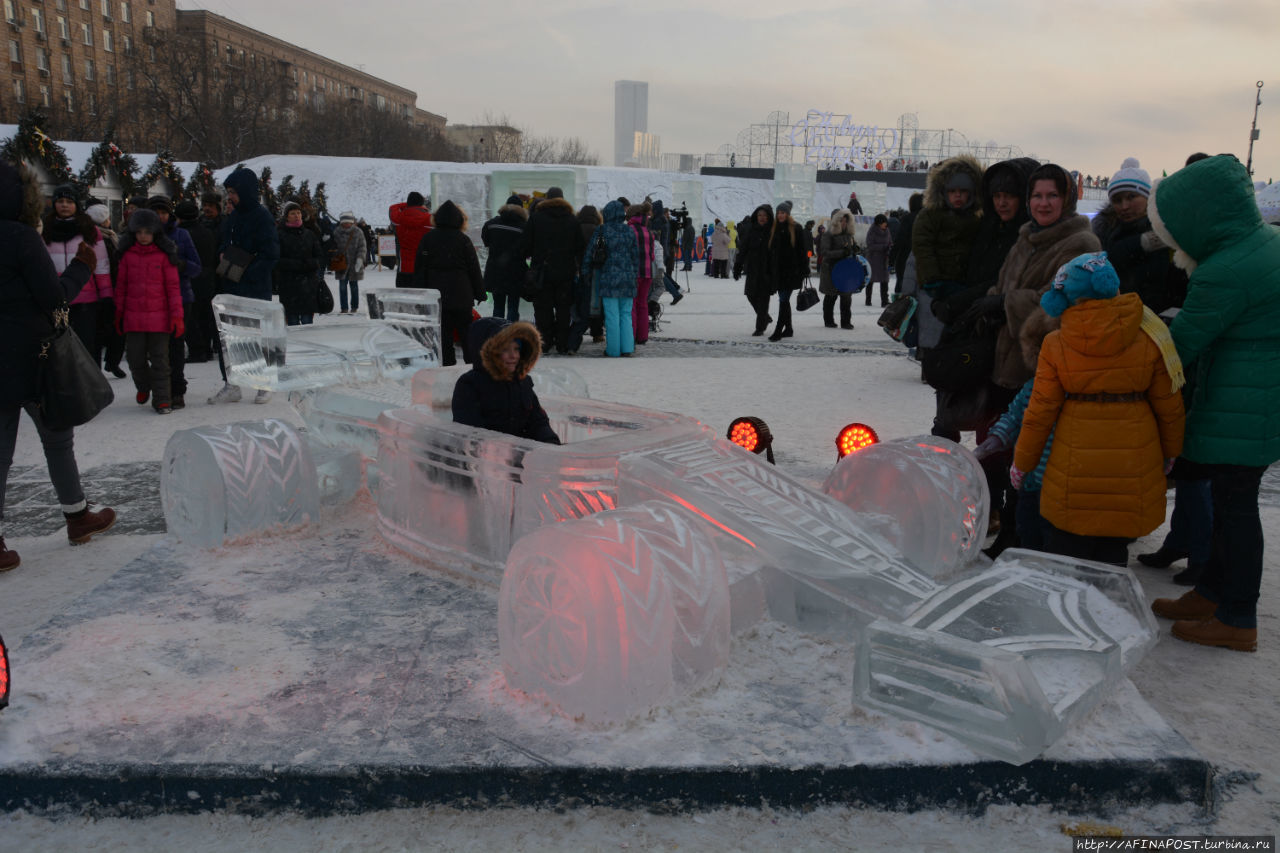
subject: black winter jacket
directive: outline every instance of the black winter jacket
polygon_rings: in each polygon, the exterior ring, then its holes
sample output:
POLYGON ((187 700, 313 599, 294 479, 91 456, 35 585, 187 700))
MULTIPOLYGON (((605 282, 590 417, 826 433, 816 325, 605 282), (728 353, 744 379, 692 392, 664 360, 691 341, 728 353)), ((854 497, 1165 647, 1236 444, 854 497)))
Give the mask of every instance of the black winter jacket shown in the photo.
POLYGON ((472 368, 457 379, 452 400, 453 422, 553 444, 561 443, 538 399, 529 375, 540 353, 540 335, 532 325, 522 322, 510 323, 500 318, 488 317, 475 322, 468 329, 468 350, 475 354, 472 368), (512 340, 519 342, 521 356, 513 376, 504 379, 499 357, 501 350, 512 340))
POLYGON ((292 227, 281 225, 278 230, 280 249, 280 258, 275 268, 275 279, 280 300, 286 316, 298 314, 314 314, 318 311, 317 292, 324 263, 324 252, 314 231, 304 226, 292 227))
POLYGON ((437 289, 442 293, 441 302, 443 310, 454 311, 471 310, 474 302, 481 302, 486 298, 485 285, 474 245, 462 230, 464 219, 461 210, 451 201, 445 201, 434 214, 434 228, 425 234, 419 244, 415 262, 415 287, 437 289))
POLYGON ((584 245, 582 232, 571 205, 563 198, 543 199, 530 215, 528 224, 525 230, 522 251, 523 257, 531 259, 531 267, 544 267, 544 285, 568 284, 572 282, 580 266, 584 245))
POLYGON ((499 210, 498 215, 484 224, 481 233, 481 241, 489 250, 483 276, 485 288, 491 293, 509 295, 519 295, 526 270, 524 257, 520 254, 529 213, 520 205, 504 205, 499 210))

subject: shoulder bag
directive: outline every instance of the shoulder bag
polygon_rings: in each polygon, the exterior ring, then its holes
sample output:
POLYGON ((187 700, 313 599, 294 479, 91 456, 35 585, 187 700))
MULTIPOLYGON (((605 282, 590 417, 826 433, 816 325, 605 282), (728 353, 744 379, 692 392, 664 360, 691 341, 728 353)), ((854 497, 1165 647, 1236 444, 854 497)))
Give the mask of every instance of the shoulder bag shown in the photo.
POLYGON ((257 256, 237 246, 230 246, 225 250, 216 270, 217 275, 233 282, 239 282, 247 268, 257 256))
POLYGON ((326 282, 322 274, 317 281, 316 301, 317 305, 317 313, 324 315, 331 313, 334 307, 334 300, 333 295, 326 282))
POLYGON ((809 279, 806 278, 799 291, 796 297, 796 309, 799 311, 805 311, 817 304, 820 300, 818 292, 812 285, 809 279))
POLYGON ((69 327, 69 308, 64 304, 53 312, 52 334, 41 340, 37 366, 37 405, 46 428, 57 431, 65 430, 88 422, 113 401, 114 394, 104 375, 79 338, 69 327))

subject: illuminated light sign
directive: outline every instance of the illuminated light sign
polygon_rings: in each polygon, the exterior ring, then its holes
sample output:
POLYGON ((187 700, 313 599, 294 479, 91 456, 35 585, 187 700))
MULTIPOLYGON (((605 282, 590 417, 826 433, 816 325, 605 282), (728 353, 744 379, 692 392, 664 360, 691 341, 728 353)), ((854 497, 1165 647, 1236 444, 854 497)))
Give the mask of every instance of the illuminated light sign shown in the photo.
POLYGON ((899 143, 899 131, 894 127, 885 128, 855 123, 849 115, 837 116, 833 113, 810 109, 804 118, 796 122, 791 128, 790 141, 793 146, 805 147, 805 162, 832 169, 839 169, 848 166, 856 168, 864 161, 894 155, 899 143))

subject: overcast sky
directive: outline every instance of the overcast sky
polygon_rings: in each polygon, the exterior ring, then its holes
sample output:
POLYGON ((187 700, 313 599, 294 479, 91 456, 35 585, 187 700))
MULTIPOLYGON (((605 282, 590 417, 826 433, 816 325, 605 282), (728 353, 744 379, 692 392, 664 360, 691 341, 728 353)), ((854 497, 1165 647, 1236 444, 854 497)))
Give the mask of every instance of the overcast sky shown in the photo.
POLYGON ((207 9, 418 92, 418 107, 445 115, 451 123, 473 123, 490 113, 540 135, 581 136, 607 166, 613 163, 613 81, 627 79, 649 82, 649 132, 660 136, 662 152, 704 154, 734 141, 739 131, 780 109, 797 121, 811 108, 851 115, 860 123, 893 127, 902 113, 916 113, 921 128, 953 128, 975 142, 992 140, 1091 174, 1112 174, 1127 156, 1137 156, 1154 177, 1179 167, 1191 151, 1232 152, 1245 161, 1257 81, 1265 80, 1254 152, 1255 178, 1280 177, 1280 0, 786 0, 641 0, 621 4, 575 0, 420 2, 380 0, 310 0, 288 3, 253 0, 178 0, 178 7, 207 9))

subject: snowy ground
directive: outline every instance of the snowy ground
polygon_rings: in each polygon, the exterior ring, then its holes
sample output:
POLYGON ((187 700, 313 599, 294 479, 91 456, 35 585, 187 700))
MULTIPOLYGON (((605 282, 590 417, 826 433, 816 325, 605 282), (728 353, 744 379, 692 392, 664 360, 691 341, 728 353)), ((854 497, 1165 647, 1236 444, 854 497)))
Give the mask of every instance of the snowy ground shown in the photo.
MULTIPOLYGON (((1274 834, 1280 821, 1280 712, 1277 706, 1276 586, 1274 572, 1263 576, 1259 652, 1253 655, 1210 650, 1165 638, 1142 663, 1132 679, 1146 699, 1220 771, 1211 813, 1190 804, 1072 816, 1044 808, 993 807, 980 816, 933 810, 907 814, 832 807, 801 813, 759 807, 667 814, 592 808, 562 811, 515 809, 476 811, 430 808, 316 819, 285 815, 262 819, 213 814, 132 820, 50 819, 20 813, 0 815, 0 850, 63 850, 370 850, 765 849, 1070 850, 1063 827, 1089 822, 1131 833, 1274 834)), ((833 435, 849 420, 868 421, 886 438, 928 432, 933 396, 919 381, 919 371, 873 323, 879 310, 856 303, 853 332, 824 329, 817 309, 796 316, 796 337, 776 345, 749 336, 752 320, 737 283, 704 278, 697 269, 691 276, 692 294, 666 315, 664 328, 629 361, 598 359, 599 345, 587 345, 580 356, 558 360, 583 374, 594 396, 686 413, 722 430, 735 415, 763 416, 775 434, 779 466, 818 483, 834 461, 833 435)), ((61 533, 13 533, 7 540, 23 554, 23 566, 0 578, 0 629, 14 646, 72 599, 101 582, 157 542, 158 533, 112 533, 83 548, 69 548, 61 533)), ((296 418, 282 397, 259 407, 247 403, 213 408, 202 402, 219 384, 216 363, 189 366, 188 409, 163 418, 133 403, 129 381, 116 382, 117 403, 78 433, 78 458, 88 480, 105 465, 159 460, 167 436, 178 428, 268 416, 296 418)), ((28 423, 19 436, 15 465, 40 467, 39 443, 28 423)), ((1146 569, 1134 564, 1150 598, 1178 593, 1165 572, 1146 569)), ((1273 503, 1262 508, 1268 538, 1267 565, 1275 565, 1280 511, 1273 503)), ((1163 533, 1135 544, 1132 553, 1155 548, 1163 533)), ((369 284, 390 284, 390 273, 373 273, 369 284)), ((322 323, 354 322, 330 317, 322 323)))

